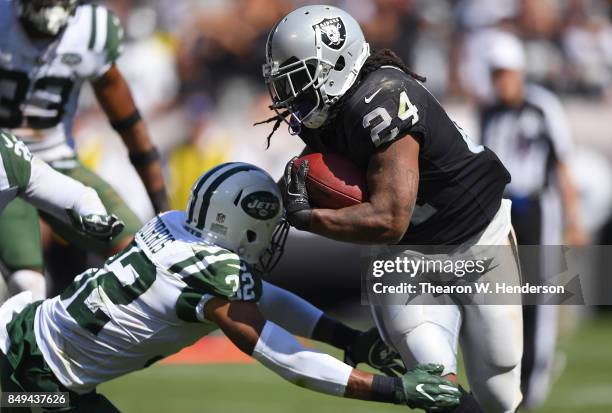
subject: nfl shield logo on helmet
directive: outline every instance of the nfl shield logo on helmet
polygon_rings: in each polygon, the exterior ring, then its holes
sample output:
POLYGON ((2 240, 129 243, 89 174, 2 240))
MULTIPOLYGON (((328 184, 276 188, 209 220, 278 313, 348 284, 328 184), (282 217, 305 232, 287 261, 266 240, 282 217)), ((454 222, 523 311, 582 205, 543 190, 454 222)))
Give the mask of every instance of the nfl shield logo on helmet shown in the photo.
POLYGON ((315 31, 320 28, 321 34, 321 38, 324 44, 329 47, 336 50, 341 49, 345 42, 346 36, 346 30, 344 24, 340 18, 336 17, 337 18, 325 19, 312 27, 315 31))

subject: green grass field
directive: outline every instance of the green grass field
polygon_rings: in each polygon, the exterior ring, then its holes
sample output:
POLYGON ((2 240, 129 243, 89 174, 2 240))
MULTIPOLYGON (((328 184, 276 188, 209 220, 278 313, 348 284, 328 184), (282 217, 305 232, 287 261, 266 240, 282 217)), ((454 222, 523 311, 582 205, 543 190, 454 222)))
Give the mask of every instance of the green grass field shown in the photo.
MULTIPOLYGON (((144 371, 129 375, 101 386, 99 391, 104 394, 125 413, 209 412, 238 413, 303 413, 315 411, 319 413, 346 412, 391 412, 408 411, 405 407, 346 400, 318 394, 288 384, 259 365, 163 365, 152 367, 144 371)), ((546 407, 538 412, 547 413, 612 413, 612 358, 609 353, 612 348, 612 318, 594 320, 583 325, 572 338, 561 341, 560 346, 567 356, 567 365, 563 374, 556 383, 546 407)))

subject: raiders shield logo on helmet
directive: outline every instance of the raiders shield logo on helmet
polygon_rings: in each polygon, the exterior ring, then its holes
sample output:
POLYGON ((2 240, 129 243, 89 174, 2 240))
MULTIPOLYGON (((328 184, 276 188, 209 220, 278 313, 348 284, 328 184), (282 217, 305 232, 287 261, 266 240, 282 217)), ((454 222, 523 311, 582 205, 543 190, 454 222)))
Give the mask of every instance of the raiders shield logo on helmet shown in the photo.
POLYGON ((319 23, 313 26, 314 30, 320 29, 321 33, 321 38, 324 44, 332 49, 339 50, 344 45, 346 37, 346 30, 344 24, 340 18, 333 18, 329 19, 325 19, 319 23))

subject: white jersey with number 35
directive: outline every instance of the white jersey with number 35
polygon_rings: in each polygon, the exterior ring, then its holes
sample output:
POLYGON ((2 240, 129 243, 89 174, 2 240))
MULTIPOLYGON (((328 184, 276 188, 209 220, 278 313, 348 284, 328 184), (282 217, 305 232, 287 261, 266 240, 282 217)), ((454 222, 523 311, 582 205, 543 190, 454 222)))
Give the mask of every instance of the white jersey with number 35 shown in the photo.
POLYGON ((50 40, 34 40, 27 35, 18 17, 13 0, 0 0, 0 87, 0 128, 10 129, 20 137, 38 157, 47 162, 74 155, 73 142, 71 131, 82 82, 102 76, 120 55, 122 31, 117 18, 104 7, 95 5, 80 5, 64 30, 57 38, 50 40))

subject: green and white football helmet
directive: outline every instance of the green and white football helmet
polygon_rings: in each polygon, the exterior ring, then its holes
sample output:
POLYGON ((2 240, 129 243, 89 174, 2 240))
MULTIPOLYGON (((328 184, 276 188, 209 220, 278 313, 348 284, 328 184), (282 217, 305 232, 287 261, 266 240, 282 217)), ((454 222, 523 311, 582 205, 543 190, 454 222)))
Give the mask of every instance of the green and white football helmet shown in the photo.
POLYGON ((299 8, 290 13, 279 21, 269 34, 266 45, 266 62, 263 67, 263 74, 273 102, 272 106, 277 112, 281 109, 288 109, 294 119, 309 128, 317 128, 323 125, 327 118, 330 107, 352 86, 370 53, 370 48, 357 21, 346 12, 336 7, 324 5, 312 5, 299 8))
POLYGON ((260 265, 259 270, 267 272, 277 263, 282 254, 289 227, 283 220, 283 205, 281 193, 275 181, 265 171, 251 164, 235 162, 222 164, 208 171, 197 180, 192 188, 187 207, 186 227, 189 232, 219 246, 234 252, 247 262, 260 265))

